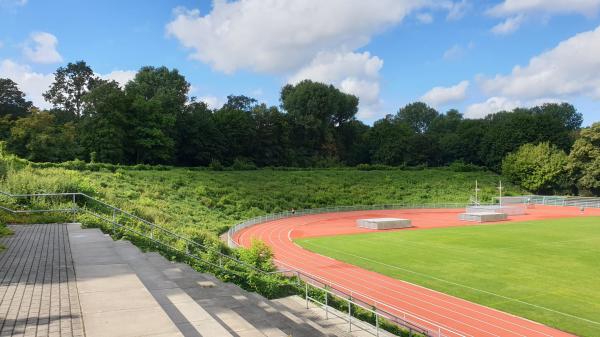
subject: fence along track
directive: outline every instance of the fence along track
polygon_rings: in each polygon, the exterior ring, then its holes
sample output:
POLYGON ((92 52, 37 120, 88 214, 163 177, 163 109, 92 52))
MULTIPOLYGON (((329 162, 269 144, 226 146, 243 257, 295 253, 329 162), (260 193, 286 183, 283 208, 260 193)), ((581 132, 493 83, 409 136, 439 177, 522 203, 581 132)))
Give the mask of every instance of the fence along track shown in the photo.
MULTIPOLYGON (((14 194, 0 191, 0 196, 18 200, 27 199, 60 198, 64 200, 61 206, 69 202, 72 207, 49 209, 13 209, 0 205, 0 209, 12 214, 59 213, 70 213, 74 216, 78 213, 85 213, 111 225, 114 234, 118 228, 206 265, 220 269, 229 273, 240 274, 234 270, 225 268, 224 262, 229 261, 264 275, 278 274, 290 277, 295 277, 305 283, 305 299, 323 307, 328 316, 330 307, 326 300, 332 295, 347 303, 348 313, 346 317, 351 331, 353 325, 352 308, 355 307, 375 315, 375 325, 368 329, 363 328, 366 323, 354 326, 379 337, 381 317, 409 331, 410 335, 416 333, 420 335, 436 337, 465 337, 463 333, 376 300, 368 296, 356 292, 317 276, 293 268, 269 272, 257 268, 211 247, 199 243, 163 227, 83 193, 60 193, 14 194), (198 249, 216 254, 219 258, 218 265, 195 254, 192 249, 198 249), (309 286, 325 294, 325 303, 310 296, 309 286), (145 227, 143 231, 128 224, 125 220, 133 221, 145 227), (109 215, 94 212, 102 207, 109 215), (182 242, 184 247, 177 247, 177 242, 182 242)), ((294 212, 284 212, 257 217, 231 227, 227 233, 228 245, 233 248, 240 247, 233 239, 234 234, 241 229, 265 222, 291 217, 323 213, 394 209, 455 208, 463 208, 466 204, 452 203, 419 205, 413 204, 344 206, 302 210, 294 212)))

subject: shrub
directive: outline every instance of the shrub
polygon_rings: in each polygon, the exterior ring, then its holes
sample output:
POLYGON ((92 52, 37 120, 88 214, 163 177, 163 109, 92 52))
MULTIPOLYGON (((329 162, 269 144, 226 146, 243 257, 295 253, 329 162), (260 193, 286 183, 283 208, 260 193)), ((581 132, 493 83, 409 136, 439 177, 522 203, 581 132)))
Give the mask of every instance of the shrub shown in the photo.
POLYGON ((231 167, 233 170, 237 171, 241 171, 256 170, 257 168, 255 164, 251 161, 243 159, 237 158, 239 159, 235 159, 231 167))
POLYGON ((209 167, 209 169, 215 171, 222 171, 224 168, 220 161, 215 159, 214 159, 210 162, 209 167))

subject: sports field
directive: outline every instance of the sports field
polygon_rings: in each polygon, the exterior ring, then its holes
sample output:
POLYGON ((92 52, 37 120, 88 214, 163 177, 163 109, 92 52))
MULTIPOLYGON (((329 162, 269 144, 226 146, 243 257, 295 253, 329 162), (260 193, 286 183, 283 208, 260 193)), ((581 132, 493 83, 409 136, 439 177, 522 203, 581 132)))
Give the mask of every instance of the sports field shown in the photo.
POLYGON ((333 236, 303 238, 294 241, 306 249, 370 270, 530 319, 583 336, 600 336, 600 217, 578 217, 489 225, 437 228, 421 230, 407 230, 333 236))

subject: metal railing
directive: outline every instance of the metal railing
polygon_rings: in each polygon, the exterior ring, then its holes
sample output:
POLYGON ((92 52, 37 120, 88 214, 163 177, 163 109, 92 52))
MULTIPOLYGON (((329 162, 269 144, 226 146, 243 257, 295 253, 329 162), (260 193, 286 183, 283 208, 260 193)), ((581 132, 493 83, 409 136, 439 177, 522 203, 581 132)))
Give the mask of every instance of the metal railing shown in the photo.
MULTIPOLYGON (((425 331, 420 333, 432 336, 466 336, 464 333, 427 319, 403 309, 385 303, 323 278, 297 269, 279 260, 274 261, 285 270, 296 270, 296 275, 308 284, 320 284, 321 288, 336 292, 338 297, 348 300, 358 307, 363 308, 368 307, 370 312, 374 312, 382 317, 408 329, 416 331, 425 331)), ((422 209, 462 208, 466 207, 467 203, 433 203, 429 204, 400 204, 372 205, 340 206, 292 211, 287 211, 255 217, 230 227, 227 233, 228 245, 233 248, 242 247, 235 239, 235 234, 239 231, 263 223, 293 217, 330 213, 377 210, 422 209)), ((349 326, 351 327, 351 315, 348 315, 349 326)), ((327 303, 319 303, 327 308, 327 303)), ((376 325, 376 333, 380 329, 376 325)))
POLYGON ((553 196, 531 195, 527 195, 523 196, 518 196, 502 197, 502 203, 525 204, 557 206, 566 206, 590 208, 600 208, 600 198, 596 197, 586 197, 564 196, 553 196))
MULTIPOLYGON (((0 196, 16 199, 16 209, 0 205, 0 209, 13 214, 29 214, 54 212, 76 214, 83 213, 109 224, 113 232, 124 231, 189 258, 201 264, 220 269, 230 273, 238 273, 224 265, 228 261, 263 275, 276 274, 295 277, 305 283, 305 299, 322 305, 327 316, 331 307, 327 301, 321 302, 310 295, 310 290, 315 290, 326 294, 325 299, 335 297, 347 303, 348 311, 347 320, 351 331, 353 324, 353 315, 352 308, 357 308, 370 313, 375 317, 375 323, 372 329, 363 329, 363 324, 353 325, 379 337, 381 329, 381 318, 393 323, 409 331, 410 335, 416 334, 436 337, 465 336, 463 333, 384 303, 322 278, 293 268, 281 268, 273 272, 265 271, 218 250, 190 239, 162 226, 146 220, 136 215, 92 197, 84 193, 59 193, 13 194, 0 191, 0 196), (58 205, 58 208, 31 209, 27 207, 37 201, 44 205, 58 205), (219 262, 214 262, 200 256, 198 252, 215 253, 219 262), (58 202, 40 202, 44 199, 63 199, 58 202)), ((400 205, 352 206, 330 207, 272 214, 254 218, 232 227, 227 234, 229 245, 238 246, 233 239, 235 232, 256 224, 288 217, 335 212, 347 212, 363 210, 373 210, 415 208, 460 208, 466 205, 457 203, 417 205, 405 204, 400 205)), ((282 267, 284 263, 275 261, 282 267)))

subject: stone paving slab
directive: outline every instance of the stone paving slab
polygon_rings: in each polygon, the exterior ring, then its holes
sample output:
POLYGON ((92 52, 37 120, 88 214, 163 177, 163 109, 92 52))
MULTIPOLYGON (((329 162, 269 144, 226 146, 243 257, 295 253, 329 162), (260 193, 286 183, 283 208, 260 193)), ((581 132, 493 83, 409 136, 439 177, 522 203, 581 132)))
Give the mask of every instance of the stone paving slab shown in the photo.
POLYGON ((8 248, 0 254, 0 337, 17 336, 84 336, 84 332, 73 261, 66 224, 39 224, 37 225, 17 225, 9 227, 14 231, 14 235, 0 239, 0 243, 8 248))

